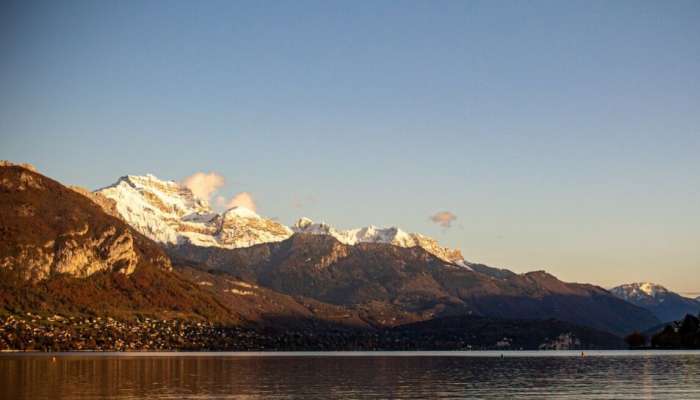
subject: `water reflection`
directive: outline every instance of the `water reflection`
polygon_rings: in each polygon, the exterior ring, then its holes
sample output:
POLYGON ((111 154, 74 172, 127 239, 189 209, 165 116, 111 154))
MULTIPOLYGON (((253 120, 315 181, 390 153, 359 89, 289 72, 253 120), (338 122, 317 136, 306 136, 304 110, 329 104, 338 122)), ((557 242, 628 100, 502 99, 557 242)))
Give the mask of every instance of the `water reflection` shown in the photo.
POLYGON ((512 357, 458 357, 441 354, 425 357, 376 355, 369 357, 345 356, 332 357, 318 356, 238 356, 205 354, 181 356, 165 355, 147 356, 86 354, 54 355, 0 355, 0 399, 39 399, 58 398, 89 399, 127 399, 138 398, 177 399, 181 398, 252 399, 302 398, 309 399, 393 398, 402 399, 439 398, 501 398, 505 397, 532 398, 589 399, 609 398, 650 399, 654 398, 675 399, 700 398, 700 357, 699 353, 627 355, 621 352, 603 356, 581 357, 524 356, 512 357))

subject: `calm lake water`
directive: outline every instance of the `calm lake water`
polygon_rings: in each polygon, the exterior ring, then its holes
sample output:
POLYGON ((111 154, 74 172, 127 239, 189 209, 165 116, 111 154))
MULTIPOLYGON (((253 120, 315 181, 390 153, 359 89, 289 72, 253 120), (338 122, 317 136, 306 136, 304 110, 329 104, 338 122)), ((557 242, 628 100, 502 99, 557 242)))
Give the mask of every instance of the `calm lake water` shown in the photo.
POLYGON ((145 353, 130 354, 98 353, 0 354, 0 399, 134 399, 138 398, 171 399, 191 398, 196 399, 322 399, 383 398, 406 399, 438 398, 443 399, 476 398, 490 399, 509 397, 540 399, 700 399, 700 352, 588 352, 584 358, 577 352, 412 352, 366 353, 145 353))

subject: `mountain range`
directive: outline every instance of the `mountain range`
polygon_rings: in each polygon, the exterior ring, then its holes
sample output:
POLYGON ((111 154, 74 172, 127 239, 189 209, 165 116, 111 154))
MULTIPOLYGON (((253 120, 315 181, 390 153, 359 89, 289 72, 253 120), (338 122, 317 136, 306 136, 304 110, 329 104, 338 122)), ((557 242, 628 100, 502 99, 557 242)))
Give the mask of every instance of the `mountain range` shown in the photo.
POLYGON ((302 233, 332 236, 342 243, 352 245, 360 243, 385 243, 403 247, 419 247, 446 261, 466 265, 459 250, 442 247, 433 239, 419 234, 405 232, 395 227, 381 229, 372 226, 348 230, 340 230, 323 223, 315 223, 307 218, 302 218, 291 228, 270 219, 263 218, 250 209, 243 207, 234 207, 217 214, 204 199, 197 198, 190 189, 173 181, 161 180, 152 175, 140 176, 123 176, 110 186, 98 190, 94 193, 113 200, 118 214, 129 224, 156 242, 168 245, 187 245, 232 249, 252 246, 257 244, 283 241, 296 233, 302 233))
POLYGON ((163 181, 151 175, 122 177, 114 184, 95 193, 116 201, 116 209, 125 220, 146 236, 165 245, 166 251, 181 265, 195 264, 201 268, 223 272, 288 295, 305 297, 358 310, 373 324, 391 325, 453 315, 479 315, 502 318, 555 318, 621 334, 628 330, 657 322, 649 314, 616 299, 603 289, 588 285, 564 283, 544 272, 534 272, 522 275, 486 267, 474 269, 464 259, 459 251, 440 246, 435 239, 398 229, 369 227, 343 230, 302 218, 292 228, 262 217, 247 208, 234 207, 218 215, 205 201, 197 198, 188 188, 173 181, 163 181))
POLYGON ((639 282, 637 283, 625 284, 610 289, 611 293, 618 297, 638 306, 649 310, 659 319, 663 322, 668 322, 683 319, 687 314, 696 315, 700 314, 700 300, 688 298, 671 291, 660 285, 649 282, 639 282))
MULTIPOLYGON (((312 333, 341 331, 372 332, 388 329, 408 341, 413 329, 424 331, 434 326, 511 326, 514 332, 530 332, 526 343, 548 343, 553 336, 589 338, 588 346, 607 346, 614 342, 611 338, 659 324, 659 319, 648 310, 618 298, 602 288, 593 285, 563 282, 542 270, 523 274, 466 261, 458 250, 446 248, 433 239, 396 228, 371 227, 343 230, 303 218, 290 228, 240 206, 218 213, 180 183, 160 180, 151 175, 122 177, 114 184, 93 192, 66 187, 25 166, 3 163, 0 168, 0 299, 4 300, 0 315, 57 314, 79 317, 88 315, 141 320, 145 316, 256 329, 301 330, 312 333)), ((478 343, 493 335, 470 335, 466 331, 462 343, 470 337, 473 345, 495 347, 495 343, 478 343)), ((329 343, 348 343, 345 333, 342 340, 333 335, 329 343)))

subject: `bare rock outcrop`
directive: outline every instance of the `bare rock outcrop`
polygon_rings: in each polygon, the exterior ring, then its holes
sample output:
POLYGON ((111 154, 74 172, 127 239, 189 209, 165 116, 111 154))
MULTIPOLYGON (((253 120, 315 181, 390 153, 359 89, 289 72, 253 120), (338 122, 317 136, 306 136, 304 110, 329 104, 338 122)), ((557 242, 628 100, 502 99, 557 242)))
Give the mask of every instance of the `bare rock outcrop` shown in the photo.
POLYGON ((63 274, 82 279, 98 272, 114 272, 130 275, 141 265, 149 264, 165 270, 171 270, 169 259, 158 246, 134 230, 117 217, 113 201, 83 189, 68 188, 21 165, 4 162, 0 164, 0 271, 11 274, 20 279, 35 282, 44 280, 54 275, 63 274))

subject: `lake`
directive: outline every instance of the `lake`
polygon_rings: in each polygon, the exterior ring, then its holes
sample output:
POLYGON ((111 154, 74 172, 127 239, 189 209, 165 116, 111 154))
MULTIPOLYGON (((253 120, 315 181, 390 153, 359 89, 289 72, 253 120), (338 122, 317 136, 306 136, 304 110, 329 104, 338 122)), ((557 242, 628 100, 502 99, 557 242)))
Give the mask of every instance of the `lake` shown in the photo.
POLYGON ((700 398, 700 351, 608 351, 586 352, 583 358, 580 352, 555 351, 549 352, 475 352, 373 352, 327 353, 0 353, 0 399, 134 399, 138 398, 171 399, 189 398, 200 399, 328 399, 377 398, 412 399, 432 398, 447 399, 472 398, 491 399, 509 397, 540 399, 696 399, 700 398))

